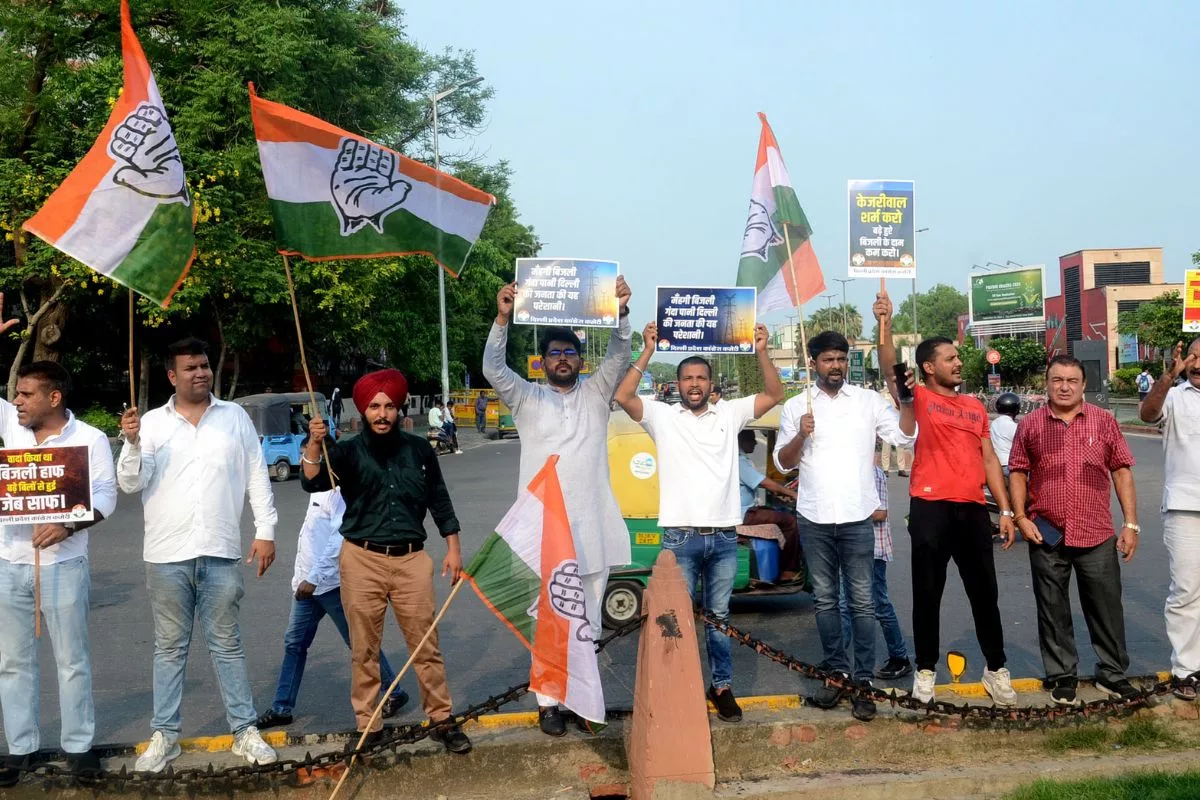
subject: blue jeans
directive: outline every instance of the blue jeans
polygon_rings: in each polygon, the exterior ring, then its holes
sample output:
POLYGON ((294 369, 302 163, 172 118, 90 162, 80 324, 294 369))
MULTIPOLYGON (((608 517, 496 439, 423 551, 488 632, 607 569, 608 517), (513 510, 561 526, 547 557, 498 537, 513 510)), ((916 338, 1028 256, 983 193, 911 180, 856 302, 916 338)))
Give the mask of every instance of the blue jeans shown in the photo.
MULTIPOLYGON (((904 637, 893 605, 888 594, 886 572, 888 562, 881 559, 874 559, 873 585, 874 615, 882 630, 887 648, 889 659, 908 659, 904 637)), ((844 574, 839 601, 839 610, 842 616, 843 636, 846 641, 852 641, 852 619, 848 609, 845 577, 844 574)))
POLYGON ((798 526, 813 588, 815 615, 825 662, 830 669, 851 674, 855 680, 868 680, 873 676, 875 655, 875 619, 872 587, 874 568, 874 535, 871 520, 840 524, 818 524, 798 515, 798 526), (843 632, 839 603, 840 585, 844 579, 847 587, 848 607, 852 617, 854 662, 852 673, 843 632))
MULTIPOLYGON (((41 611, 52 647, 58 676, 61 727, 60 744, 65 753, 84 753, 92 747, 95 726, 88 630, 88 617, 90 582, 87 556, 81 556, 51 565, 42 565, 40 579, 41 611)), ((0 558, 0 701, 9 754, 22 756, 40 749, 39 716, 39 681, 38 644, 34 634, 34 566, 29 564, 15 564, 0 558)))
MULTIPOLYGON (((272 709, 278 714, 291 715, 295 707, 306 664, 307 654, 317 632, 319 624, 325 616, 329 617, 348 647, 350 646, 349 630, 341 600, 340 587, 301 601, 293 597, 288 627, 284 636, 284 655, 272 709)), ((397 676, 381 651, 380 660, 381 680, 384 688, 390 685, 397 676)), ((404 691, 397 686, 393 696, 403 695, 404 691)))
MULTIPOLYGON (((699 534, 689 528, 665 528, 663 534, 663 547, 673 552, 682 571, 692 597, 719 619, 728 620, 730 598, 737 570, 737 538, 733 528, 709 534, 699 534), (697 582, 702 583, 703 599, 697 597, 697 582)), ((731 640, 706 622, 706 644, 712 684, 716 689, 730 687, 732 677, 731 640)))
POLYGON ((146 563, 147 583, 155 629, 153 681, 154 707, 151 729, 162 731, 170 741, 178 739, 181 729, 180 709, 188 654, 194 620, 198 616, 215 669, 229 726, 235 735, 255 723, 256 717, 238 619, 240 601, 245 593, 239 559, 200 557, 181 563, 146 563))

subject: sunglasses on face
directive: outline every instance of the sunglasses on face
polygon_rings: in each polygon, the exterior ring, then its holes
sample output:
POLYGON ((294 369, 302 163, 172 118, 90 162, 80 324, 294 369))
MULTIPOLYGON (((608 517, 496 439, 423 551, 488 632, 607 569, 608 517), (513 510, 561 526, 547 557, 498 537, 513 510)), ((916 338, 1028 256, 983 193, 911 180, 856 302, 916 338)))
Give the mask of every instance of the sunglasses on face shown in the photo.
POLYGON ((551 358, 558 358, 562 357, 567 358, 578 356, 577 350, 573 348, 557 349, 548 350, 547 356, 551 358))

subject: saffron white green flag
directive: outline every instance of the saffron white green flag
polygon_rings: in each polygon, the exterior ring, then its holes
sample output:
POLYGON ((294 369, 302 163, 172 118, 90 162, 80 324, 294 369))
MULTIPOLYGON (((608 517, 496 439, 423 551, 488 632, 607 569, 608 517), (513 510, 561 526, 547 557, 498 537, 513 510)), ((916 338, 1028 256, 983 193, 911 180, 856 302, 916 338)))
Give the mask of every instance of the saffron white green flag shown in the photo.
POLYGON ((592 631, 586 617, 583 586, 556 468, 558 456, 553 454, 526 488, 464 572, 483 602, 503 621, 533 654, 530 676, 530 690, 554 699, 585 719, 599 723, 605 720, 605 707, 592 631))
POLYGON ((743 240, 736 284, 740 286, 754 286, 757 290, 757 312, 759 316, 774 310, 795 308, 821 294, 825 288, 824 278, 811 242, 812 230, 793 188, 777 142, 764 114, 760 113, 761 130, 749 210, 743 240))
POLYGON ((431 256, 452 275, 458 275, 481 231, 495 197, 453 177, 296 109, 258 97, 251 83, 250 100, 261 165, 274 218, 279 253, 318 260, 423 254, 431 256))
POLYGON ((185 277, 194 257, 193 206, 176 142, 156 82, 132 26, 127 0, 121 0, 121 34, 124 69, 123 89, 102 132, 88 153, 23 228, 92 269, 166 307, 185 277))

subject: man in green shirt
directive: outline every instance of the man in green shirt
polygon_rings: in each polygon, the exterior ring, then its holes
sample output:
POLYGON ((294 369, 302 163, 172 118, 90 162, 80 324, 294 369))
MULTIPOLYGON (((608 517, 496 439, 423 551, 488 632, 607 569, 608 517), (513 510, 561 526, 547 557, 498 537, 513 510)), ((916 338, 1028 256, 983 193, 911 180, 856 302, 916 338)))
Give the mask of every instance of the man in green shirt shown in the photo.
MULTIPOLYGON (((340 560, 341 594, 350 631, 352 657, 351 698, 359 731, 367 730, 380 690, 379 655, 386 610, 389 603, 411 651, 415 649, 434 619, 433 562, 425 551, 424 517, 429 512, 448 546, 441 573, 457 583, 463 570, 458 522, 435 453, 426 440, 403 431, 398 426, 399 408, 407 399, 407 383, 402 373, 390 368, 365 375, 353 386, 353 400, 365 422, 363 435, 344 442, 326 441, 329 464, 323 463, 322 446, 328 428, 319 416, 310 422, 310 438, 302 457, 302 487, 309 492, 333 489, 330 468, 347 504, 341 531, 344 540, 340 560)), ((453 714, 436 631, 413 657, 423 706, 432 723, 441 723, 453 714)), ((456 725, 438 731, 437 736, 450 752, 469 753, 471 741, 456 725)), ((375 720, 366 744, 381 736, 382 720, 375 720)))

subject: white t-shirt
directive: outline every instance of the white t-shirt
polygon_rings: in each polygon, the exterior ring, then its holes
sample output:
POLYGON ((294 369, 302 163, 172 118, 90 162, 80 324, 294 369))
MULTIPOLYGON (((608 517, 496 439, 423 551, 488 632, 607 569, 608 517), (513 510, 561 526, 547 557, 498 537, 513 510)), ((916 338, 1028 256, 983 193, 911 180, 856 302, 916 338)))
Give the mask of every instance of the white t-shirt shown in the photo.
POLYGON ((1008 466, 1009 457, 1017 427, 1016 421, 1007 415, 1000 413, 990 424, 990 436, 992 444, 1001 466, 1008 466))
POLYGON ((1161 511, 1200 511, 1200 390, 1186 380, 1168 391, 1159 421, 1163 432, 1162 439, 1165 453, 1164 486, 1161 511))
POLYGON ((434 429, 441 428, 444 422, 443 413, 441 409, 436 406, 430 408, 427 417, 429 427, 434 429))
POLYGON ((737 435, 754 417, 755 395, 708 406, 699 416, 683 406, 642 399, 643 414, 640 423, 654 438, 658 454, 660 495, 659 527, 731 527, 741 524, 737 435))

